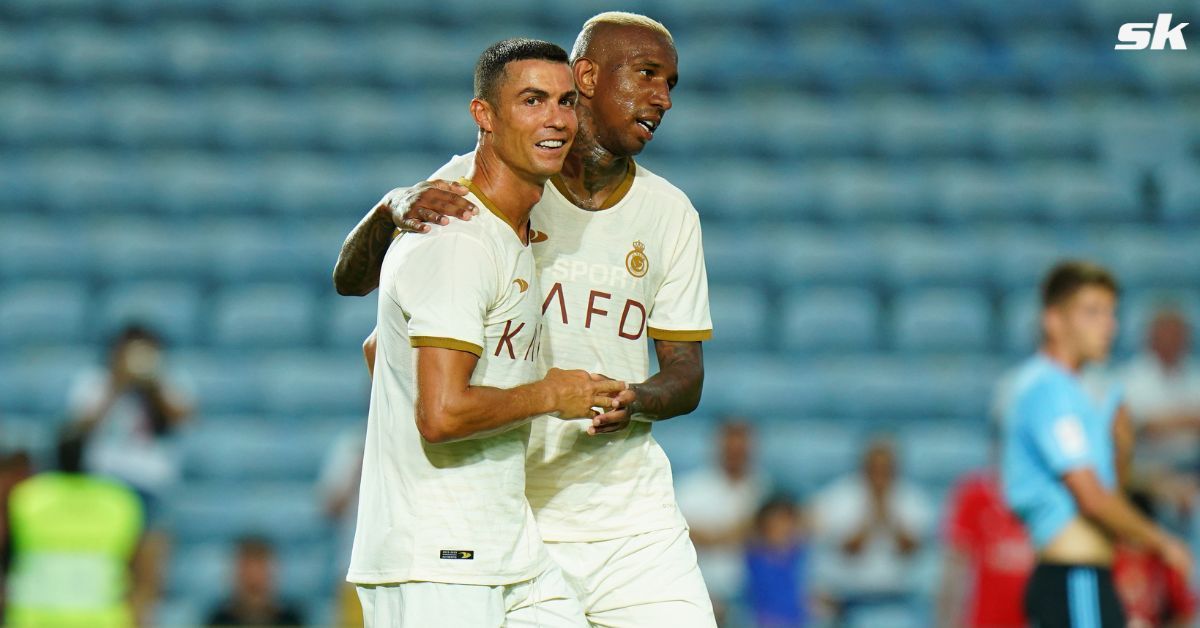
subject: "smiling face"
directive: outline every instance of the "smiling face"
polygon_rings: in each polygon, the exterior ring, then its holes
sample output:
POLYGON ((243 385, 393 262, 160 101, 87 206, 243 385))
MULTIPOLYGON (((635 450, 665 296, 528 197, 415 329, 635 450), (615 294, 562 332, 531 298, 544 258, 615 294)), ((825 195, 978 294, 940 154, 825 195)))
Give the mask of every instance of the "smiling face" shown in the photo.
POLYGON ((578 124, 574 108, 577 96, 569 67, 564 63, 541 60, 523 60, 507 63, 493 101, 478 98, 472 101, 472 112, 481 128, 485 131, 486 145, 510 168, 524 178, 542 182, 560 171, 576 132, 578 124))
POLYGON ((599 144, 613 154, 621 156, 637 156, 651 139, 672 104, 670 92, 678 81, 677 53, 673 42, 662 32, 635 25, 601 25, 593 35, 590 56, 581 67, 577 62, 576 79, 589 83, 591 98, 589 104, 596 126, 595 131, 599 144))

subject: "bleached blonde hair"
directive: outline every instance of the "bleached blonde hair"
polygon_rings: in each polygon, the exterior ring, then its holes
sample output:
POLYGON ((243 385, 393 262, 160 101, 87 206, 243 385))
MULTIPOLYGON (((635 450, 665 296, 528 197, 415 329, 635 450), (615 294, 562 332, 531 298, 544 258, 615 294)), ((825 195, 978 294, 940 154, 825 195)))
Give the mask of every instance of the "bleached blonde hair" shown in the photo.
POLYGON ((644 28, 660 33, 673 45, 673 37, 667 28, 661 23, 647 16, 628 12, 614 11, 599 13, 586 21, 576 39, 571 52, 570 59, 572 63, 581 57, 585 56, 596 28, 603 25, 634 26, 644 28))

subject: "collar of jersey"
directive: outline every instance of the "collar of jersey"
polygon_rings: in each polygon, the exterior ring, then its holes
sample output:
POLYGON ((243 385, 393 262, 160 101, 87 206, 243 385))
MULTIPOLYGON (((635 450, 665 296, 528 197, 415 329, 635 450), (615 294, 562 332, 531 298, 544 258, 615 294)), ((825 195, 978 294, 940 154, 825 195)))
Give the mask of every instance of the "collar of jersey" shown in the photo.
MULTIPOLYGON (((462 177, 457 181, 465 187, 482 202, 489 211, 499 218, 512 229, 518 240, 521 240, 519 226, 515 225, 504 213, 500 211, 486 195, 468 178, 462 177)), ((528 242, 522 241, 523 245, 528 246, 528 242)))
MULTIPOLYGON (((609 209, 615 206, 625 198, 632 186, 636 175, 636 165, 633 159, 630 158, 625 177, 605 202, 598 210, 604 210, 609 209)), ((551 177, 551 182, 561 195, 570 202, 572 198, 565 183, 560 174, 551 177)))

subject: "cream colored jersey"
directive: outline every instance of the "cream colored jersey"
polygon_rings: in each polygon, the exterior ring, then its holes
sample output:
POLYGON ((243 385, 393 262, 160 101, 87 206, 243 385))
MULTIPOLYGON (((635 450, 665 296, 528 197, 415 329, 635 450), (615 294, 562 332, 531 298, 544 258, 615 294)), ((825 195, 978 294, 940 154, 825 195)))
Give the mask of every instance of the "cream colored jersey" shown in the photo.
MULTIPOLYGON (((547 366, 594 371, 632 384, 649 378, 648 338, 699 342, 711 336, 707 283, 698 214, 682 191, 638 165, 602 211, 586 211, 574 205, 552 184, 532 211, 533 246, 542 288, 543 356, 547 366)), ((588 421, 561 421, 542 417, 533 423, 527 466, 527 494, 545 541, 598 541, 685 525, 675 501, 669 460, 651 435, 651 423, 634 421, 630 428, 612 435, 588 436, 588 421)), ((470 167, 471 155, 456 157, 432 177, 455 180, 470 167)))
MULTIPOLYGON (((525 464, 529 425, 452 443, 432 444, 420 437, 415 420, 417 347, 441 347, 471 352, 480 358, 471 377, 471 385, 511 388, 540 378, 537 356, 540 340, 540 296, 532 253, 502 216, 486 209, 469 222, 457 221, 430 234, 405 234, 393 243, 384 260, 380 284, 375 363, 355 537, 347 580, 361 585, 419 581, 496 586, 533 579, 551 565, 525 495, 525 464)), ((490 206, 476 189, 468 198, 481 209, 490 206)))

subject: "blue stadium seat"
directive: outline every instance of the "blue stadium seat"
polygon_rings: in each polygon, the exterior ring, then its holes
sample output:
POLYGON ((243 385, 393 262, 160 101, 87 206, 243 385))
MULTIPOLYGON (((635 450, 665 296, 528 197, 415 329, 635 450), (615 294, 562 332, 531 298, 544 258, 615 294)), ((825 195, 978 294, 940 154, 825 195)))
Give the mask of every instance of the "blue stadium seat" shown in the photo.
POLYGON ((946 231, 904 229, 884 229, 873 234, 886 283, 897 289, 932 286, 964 286, 977 287, 987 282, 991 271, 990 262, 984 242, 978 234, 971 232, 961 233, 946 231))
POLYGON ((270 413, 299 417, 342 415, 366 416, 369 403, 370 381, 358 345, 327 353, 290 353, 270 355, 263 358, 260 367, 264 408, 270 413))
POLYGON ((830 230, 824 229, 805 229, 801 230, 776 230, 768 247, 762 249, 770 259, 771 276, 778 285, 790 287, 802 285, 855 286, 870 286, 879 280, 883 269, 882 257, 876 247, 861 229, 830 230))
MULTIPOLYGON (((852 100, 848 102, 833 102, 823 99, 806 98, 789 94, 785 97, 772 98, 767 96, 754 99, 753 103, 739 106, 750 106, 761 113, 739 122, 750 137, 775 157, 794 159, 819 159, 825 157, 861 157, 874 147, 877 136, 869 121, 869 114, 864 106, 852 100)), ((732 105, 727 103, 724 108, 727 113, 732 105)))
POLYGON ((931 203, 930 191, 926 175, 921 171, 909 169, 903 166, 874 167, 860 166, 830 168, 824 177, 828 189, 821 208, 832 221, 853 222, 869 220, 915 221, 927 217, 931 203))
MULTIPOLYGON (((368 65, 378 81, 389 86, 409 88, 414 87, 442 87, 459 96, 458 106, 447 113, 470 121, 467 106, 470 100, 471 89, 470 72, 484 47, 504 37, 510 37, 519 32, 529 34, 529 25, 510 30, 500 37, 489 38, 481 37, 471 39, 475 44, 463 45, 462 31, 435 31, 424 27, 399 25, 395 27, 374 30, 366 34, 364 43, 369 57, 368 65)), ((482 26, 485 22, 478 22, 476 26, 482 26)))
MULTIPOLYGON (((207 226, 204 247, 213 260, 210 271, 223 282, 296 281, 319 287, 324 295, 332 292, 330 276, 343 240, 356 219, 352 217, 341 224, 331 225, 311 222, 297 227, 297 221, 275 220, 233 220, 207 226)), ((361 213, 365 213, 369 205, 362 205, 361 213)), ((354 208, 355 215, 361 210, 354 208)))
POLYGON ((1140 215, 1141 207, 1130 182, 1117 179, 1106 173, 1084 168, 1068 167, 1043 170, 1040 175, 1039 193, 1049 200, 1048 210, 1051 218, 1066 223, 1075 223, 1087 221, 1132 221, 1140 215))
POLYGON ((90 214, 101 216, 143 208, 152 200, 150 190, 135 174, 137 163, 117 155, 96 151, 57 151, 53 153, 42 153, 32 161, 33 173, 43 204, 53 211, 74 217, 86 216, 90 214))
MULTIPOLYGON (((49 44, 43 32, 25 28, 18 24, 8 21, 0 26, 0 76, 7 78, 22 78, 29 79, 44 76, 47 53, 46 48, 49 44)), ((39 6, 45 3, 35 2, 39 6)))
POLYGON ((5 351, 5 363, 0 363, 0 404, 5 412, 23 413, 60 420, 67 416, 69 394, 76 377, 83 371, 98 363, 96 352, 81 345, 55 347, 31 348, 20 352, 5 351))
POLYGON ((1005 296, 1003 304, 1003 348, 1015 357, 1030 354, 1035 350, 1041 336, 1040 311, 1040 300, 1036 289, 1032 286, 1022 289, 1016 289, 1005 296))
POLYGON ((934 418, 950 416, 969 418, 985 416, 992 389, 1000 371, 996 363, 983 356, 920 359, 909 357, 853 356, 826 360, 821 367, 828 386, 830 416, 856 418, 886 423, 897 420, 934 418))
POLYGON ((164 587, 167 594, 174 600, 185 600, 194 608, 179 612, 199 613, 198 622, 206 622, 208 613, 229 593, 233 578, 234 546, 232 542, 210 542, 201 543, 188 543, 171 551, 170 563, 165 570, 164 587))
POLYGON ((1001 221, 1018 223, 1036 221, 1041 206, 1035 186, 1028 177, 1021 177, 1010 171, 992 166, 984 167, 972 165, 946 165, 938 171, 935 178, 934 207, 939 218, 954 224, 973 224, 1001 221))
POLYGON ((99 136, 103 118, 93 96, 68 90, 51 90, 39 87, 25 86, 14 86, 0 92, 0 110, 6 115, 0 116, 0 140, 7 144, 31 148, 44 148, 48 146, 77 146, 89 144, 99 136))
POLYGON ((859 288, 796 290, 785 296, 783 310, 783 347, 787 350, 805 353, 816 352, 866 352, 876 350, 879 346, 879 302, 873 292, 859 288))
POLYGON ((254 161, 230 156, 216 156, 205 153, 171 153, 157 154, 146 167, 153 178, 147 186, 155 192, 152 204, 158 211, 190 217, 226 214, 244 215, 258 210, 264 197, 269 191, 254 161))
POLYGON ((178 597, 168 597, 159 601, 152 612, 156 622, 160 625, 167 626, 202 626, 207 620, 210 609, 188 594, 182 594, 178 597))
POLYGON ((316 542, 324 537, 329 529, 309 482, 240 482, 235 484, 219 483, 191 484, 174 492, 170 497, 169 509, 173 531, 181 543, 229 541, 246 534, 261 534, 280 545, 316 542))
POLYGON ((147 282, 123 284, 113 287, 99 298, 97 330, 104 339, 108 337, 122 326, 131 322, 140 322, 156 330, 171 346, 188 345, 197 342, 201 320, 202 297, 199 289, 193 283, 177 282, 147 282))
POLYGON ((386 191, 363 189, 363 172, 339 160, 305 156, 301 157, 281 157, 264 163, 261 175, 267 188, 263 198, 267 209, 291 217, 316 216, 335 217, 351 211, 359 216, 372 206, 386 191))
POLYGON ((373 330, 377 322, 378 292, 364 297, 345 297, 334 295, 327 299, 330 321, 329 326, 328 345, 336 348, 358 347, 373 330))
POLYGON ((101 99, 99 109, 103 114, 102 133, 107 140, 117 146, 132 148, 173 148, 203 145, 208 139, 212 123, 204 108, 204 99, 182 97, 158 88, 130 87, 106 93, 101 99))
POLYGON ((799 497, 806 495, 835 478, 858 467, 860 459, 863 435, 857 427, 835 420, 800 420, 789 418, 772 418, 758 424, 756 439, 762 463, 777 487, 799 497))
POLYGON ((723 223, 711 224, 702 220, 704 257, 709 281, 718 284, 732 284, 737 283, 757 285, 769 278, 770 267, 765 265, 760 257, 749 253, 755 251, 770 251, 776 239, 770 231, 747 228, 732 229, 723 223))
POLYGON ((1093 243, 1073 233, 1050 233, 1043 229, 1019 228, 993 230, 987 234, 993 265, 992 273, 1001 290, 1032 289, 1038 285, 1054 263, 1069 258, 1096 259, 1100 252, 1093 243))
POLYGON ((941 105, 922 101, 891 100, 877 112, 878 145, 885 158, 901 163, 911 159, 969 157, 976 153, 983 144, 982 132, 976 114, 965 107, 941 105))
POLYGON ((252 31, 239 29, 218 27, 209 22, 174 22, 161 29, 156 29, 159 72, 173 82, 185 85, 244 83, 264 79, 266 73, 264 67, 265 54, 261 47, 261 36, 252 31))
MULTIPOLYGON (((1160 179, 1162 188, 1162 215, 1167 221, 1177 224, 1195 224, 1200 221, 1200 164, 1194 161, 1164 171, 1160 179)), ((1200 137, 1196 143, 1200 147, 1200 137)))
POLYGON ((369 76, 373 60, 364 44, 348 31, 302 23, 277 22, 260 35, 264 53, 264 69, 269 79, 290 86, 349 83, 369 76))
POLYGON ((824 364, 812 364, 777 358, 758 353, 749 352, 740 354, 713 354, 706 357, 706 384, 699 411, 709 415, 732 414, 747 416, 792 416, 798 418, 827 415, 831 406, 831 384, 824 370, 824 364))
POLYGON ((313 341, 316 322, 316 303, 310 290, 287 284, 261 284, 225 289, 216 299, 213 310, 213 343, 225 349, 252 350, 261 347, 305 347, 313 341))
POLYGON ((871 37, 866 30, 855 27, 807 24, 789 31, 787 48, 792 58, 803 65, 802 73, 805 79, 811 79, 819 89, 841 94, 852 93, 857 89, 869 87, 874 90, 905 87, 909 77, 899 71, 899 55, 887 49, 884 43, 871 37))
POLYGON ((266 421, 240 422, 203 420, 183 432, 181 441, 187 476, 206 481, 279 481, 312 482, 316 480, 321 463, 340 426, 305 423, 302 430, 290 425, 266 421))
POLYGON ((120 219, 98 221, 84 227, 88 240, 87 245, 95 260, 95 275, 103 279, 117 281, 148 279, 192 279, 207 276, 210 261, 199 246, 199 236, 194 229, 182 228, 162 222, 154 222, 124 217, 120 219))
POLYGON ((147 29, 116 28, 100 27, 84 23, 61 22, 49 31, 48 61, 49 69, 57 79, 69 83, 87 84, 99 80, 137 80, 147 78, 151 73, 157 58, 147 29))
POLYGON ((1112 267, 1123 284, 1143 287, 1168 286, 1191 287, 1200 282, 1200 238, 1189 229, 1157 230, 1140 230, 1133 227, 1120 230, 1113 230, 1102 235, 1105 247, 1110 253, 1112 267))
POLYGON ((206 101, 213 140, 221 146, 236 151, 266 151, 308 149, 314 148, 321 135, 321 126, 328 119, 312 105, 312 98, 298 98, 285 92, 260 89, 235 89, 218 92, 206 101))
POLYGON ((706 347, 715 350, 754 350, 761 347, 766 339, 766 333, 770 317, 768 301, 761 290, 746 286, 713 286, 710 290, 710 306, 714 332, 712 340, 705 343, 706 347))
POLYGON ((219 354, 206 351, 180 351, 171 353, 170 360, 173 367, 184 373, 193 387, 198 406, 198 412, 202 415, 227 412, 255 412, 263 406, 263 388, 258 367, 248 362, 243 355, 237 353, 219 354))
POLYGON ((1114 173, 1140 173, 1160 167, 1173 167, 1186 162, 1188 158, 1189 140, 1188 134, 1180 131, 1186 128, 1191 115, 1183 112, 1168 104, 1156 104, 1140 103, 1135 104, 1115 103, 1101 109, 1095 117, 1100 128, 1099 137, 1104 163, 1114 173))
POLYGON ((991 345, 990 306, 985 297, 976 291, 927 290, 919 292, 902 294, 896 300, 893 318, 893 332, 896 349, 908 352, 980 352, 988 350, 991 345))
MULTIPOLYGON (((907 71, 913 74, 917 82, 936 92, 955 93, 975 88, 997 87, 1002 77, 1001 68, 996 68, 996 59, 979 39, 952 25, 942 28, 928 28, 926 23, 921 30, 905 31, 901 39, 907 71)), ((945 16, 944 3, 939 0, 930 2, 945 16)), ((908 14, 907 10, 898 13, 908 14)))
POLYGON ((47 281, 19 283, 0 290, 0 345, 9 348, 50 344, 67 345, 83 341, 89 334, 89 296, 87 286, 77 283, 47 281))
POLYGON ((698 416, 691 415, 682 421, 666 421, 653 425, 653 436, 663 449, 669 458, 673 477, 677 485, 679 480, 695 469, 704 467, 714 460, 714 444, 717 432, 717 427, 714 422, 698 416))
MULTIPOLYGON (((7 455, 13 452, 22 451, 28 453, 35 469, 45 469, 55 464, 57 435, 61 423, 55 416, 17 415, 7 411, 0 419, 0 455, 7 455)), ((0 404, 7 409, 11 407, 4 395, 5 384, 0 383, 0 404)), ((0 364, 0 377, 7 376, 4 367, 0 364)))
POLYGON ((899 455, 905 474, 911 474, 917 481, 934 485, 949 485, 967 472, 989 466, 991 459, 988 431, 989 423, 982 418, 969 422, 933 421, 903 425, 898 438, 900 450, 899 455))
POLYGON ((992 154, 1008 160, 1032 159, 1052 157, 1081 158, 1096 152, 1096 141, 1093 128, 1088 124, 1081 110, 1062 105, 1047 105, 1019 99, 998 99, 990 103, 985 127, 988 145, 992 154))
POLYGON ((91 267, 88 251, 83 245, 83 234, 78 230, 62 228, 60 221, 31 219, 0 213, 0 277, 10 281, 50 278, 59 279, 78 279, 86 276, 91 267))
MULTIPOLYGON (((401 93, 391 94, 364 90, 340 92, 335 96, 320 99, 317 104, 319 117, 311 121, 311 125, 320 132, 322 142, 336 149, 350 153, 374 152, 387 147, 389 154, 396 147, 409 145, 424 138, 426 121, 418 116, 403 115, 401 107, 405 95, 401 93)), ((467 115, 465 108, 460 114, 467 115)))
POLYGON ((1096 48, 1095 44, 1066 29, 1029 30, 1012 36, 1009 47, 1018 73, 1031 87, 1053 93, 1060 93, 1083 88, 1111 88, 1125 85, 1129 74, 1114 55, 1111 46, 1105 53, 1096 48), (1052 55, 1055 63, 1046 63, 1047 55, 1052 55))

